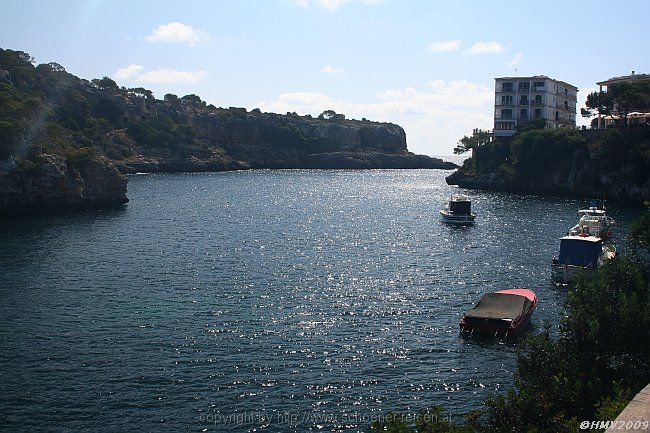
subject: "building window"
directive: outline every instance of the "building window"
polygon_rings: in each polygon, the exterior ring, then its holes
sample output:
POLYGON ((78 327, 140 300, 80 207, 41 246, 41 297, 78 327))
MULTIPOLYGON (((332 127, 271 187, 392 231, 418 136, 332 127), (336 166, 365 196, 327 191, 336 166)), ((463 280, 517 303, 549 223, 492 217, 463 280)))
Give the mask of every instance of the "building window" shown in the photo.
POLYGON ((511 82, 504 82, 502 85, 502 91, 505 92, 512 92, 513 90, 513 83, 511 82))
POLYGON ((512 109, 503 109, 501 112, 501 118, 504 119, 512 119, 512 109))
POLYGON ((568 101, 564 101, 564 109, 567 110, 568 110, 568 101))
POLYGON ((542 105, 542 95, 535 95, 535 105, 542 105))
POLYGON ((526 109, 520 109, 520 115, 519 117, 523 119, 527 119, 528 117, 528 110, 526 109))
POLYGON ((520 98, 519 105, 528 105, 528 95, 521 95, 520 98))
POLYGON ((512 105, 513 100, 513 96, 511 95, 502 95, 501 100, 502 105, 512 105))
POLYGON ((518 85, 519 91, 522 92, 528 92, 530 88, 530 82, 519 82, 518 85))
POLYGON ((534 113, 534 117, 536 118, 540 118, 541 116, 541 109, 535 109, 534 113))
POLYGON ((534 90, 540 89, 544 89, 545 85, 546 84, 542 81, 537 81, 539 82, 534 82, 533 85, 534 90))

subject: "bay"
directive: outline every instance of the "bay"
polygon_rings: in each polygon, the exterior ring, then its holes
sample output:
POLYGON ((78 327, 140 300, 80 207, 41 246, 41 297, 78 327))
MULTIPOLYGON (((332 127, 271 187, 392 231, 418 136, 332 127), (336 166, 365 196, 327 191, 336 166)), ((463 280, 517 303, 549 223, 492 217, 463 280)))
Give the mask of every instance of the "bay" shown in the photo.
MULTIPOLYGON (((11 218, 0 221, 0 427, 7 431, 134 431, 363 431, 374 418, 391 411, 416 412, 434 404, 442 406, 458 422, 462 414, 480 407, 487 394, 502 392, 512 385, 518 341, 462 339, 457 323, 485 292, 511 287, 530 287, 540 298, 529 331, 540 331, 545 321, 556 327, 567 291, 550 283, 550 258, 557 253, 558 238, 577 221, 577 209, 588 204, 585 200, 465 190, 478 216, 476 226, 460 228, 441 224, 438 211, 458 189, 445 185, 446 170, 309 170, 263 171, 136 175, 129 178, 129 203, 124 209, 11 218)), ((622 246, 627 228, 641 210, 612 203, 607 210, 618 222, 615 244, 622 246)))

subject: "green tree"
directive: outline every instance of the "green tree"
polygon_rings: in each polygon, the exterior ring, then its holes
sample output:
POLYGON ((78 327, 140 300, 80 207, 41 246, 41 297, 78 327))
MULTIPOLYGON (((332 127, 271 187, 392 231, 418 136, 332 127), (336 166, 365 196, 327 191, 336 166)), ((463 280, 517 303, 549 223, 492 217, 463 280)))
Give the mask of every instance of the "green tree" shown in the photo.
POLYGON ((590 117, 597 114, 604 115, 609 115, 612 109, 614 103, 610 93, 599 91, 588 94, 585 102, 586 108, 581 108, 581 115, 584 117, 590 117))
POLYGON ((141 87, 136 87, 138 88, 131 88, 127 89, 127 92, 136 96, 145 98, 149 104, 150 103, 154 101, 155 101, 155 99, 152 91, 141 87))
POLYGON ((93 85, 100 90, 108 92, 119 93, 119 87, 114 80, 106 76, 101 79, 93 79, 92 82, 93 85))
POLYGON ((466 152, 474 148, 488 144, 492 142, 494 138, 492 134, 488 131, 480 129, 474 129, 472 136, 465 136, 458 141, 457 145, 454 149, 454 154, 461 154, 466 152))
POLYGON ((552 129, 538 129, 520 133, 515 136, 510 147, 510 153, 511 163, 517 174, 528 177, 541 173, 547 172, 550 168, 558 163, 558 155, 572 155, 578 148, 586 151, 585 138, 577 130, 565 128, 556 128, 552 129))
POLYGON ((614 104, 617 111, 623 118, 625 125, 627 122, 627 118, 630 112, 637 110, 644 112, 650 110, 650 81, 643 81, 639 82, 629 82, 615 83, 608 87, 608 92, 614 104))
POLYGON ((585 104, 587 108, 581 110, 581 114, 585 117, 590 117, 596 114, 605 115, 609 115, 616 113, 622 116, 624 122, 626 122, 629 113, 636 110, 644 112, 650 110, 650 81, 645 80, 637 82, 623 82, 611 84, 608 88, 607 92, 601 91, 590 93, 587 97, 585 104))
POLYGON ((633 247, 643 249, 650 253, 650 201, 645 202, 646 209, 640 219, 631 226, 629 234, 629 238, 632 243, 633 247))
POLYGON ((164 101, 168 103, 173 106, 177 106, 179 103, 179 98, 178 96, 174 94, 169 93, 164 95, 164 101))
POLYGON ((63 125, 71 129, 76 130, 83 126, 86 120, 90 115, 90 104, 84 95, 80 92, 76 90, 70 89, 69 91, 65 92, 55 110, 57 118, 63 125))
POLYGON ((198 107, 204 106, 206 105, 205 101, 202 101, 200 97, 194 94, 184 95, 181 99, 180 97, 181 102, 182 102, 191 106, 198 107))

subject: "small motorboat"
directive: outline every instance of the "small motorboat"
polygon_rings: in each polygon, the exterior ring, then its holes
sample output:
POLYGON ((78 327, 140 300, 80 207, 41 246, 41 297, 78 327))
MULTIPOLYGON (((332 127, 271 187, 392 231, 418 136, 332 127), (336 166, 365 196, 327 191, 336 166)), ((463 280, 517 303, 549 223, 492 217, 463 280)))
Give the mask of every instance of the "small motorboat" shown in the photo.
POLYGON ((591 276, 597 268, 604 266, 605 262, 616 256, 616 248, 612 245, 605 245, 601 237, 591 236, 584 233, 576 236, 565 236, 560 239, 560 249, 558 257, 553 258, 551 266, 553 280, 557 283, 571 283, 580 272, 586 276, 591 276))
POLYGON ((537 304, 537 297, 532 290, 525 288, 513 288, 485 294, 475 306, 465 314, 460 323, 461 332, 471 334, 477 333, 508 337, 517 333, 529 320, 537 304))
POLYGON ((600 207, 595 206, 597 205, 593 201, 589 208, 579 210, 578 214, 580 218, 578 224, 570 230, 569 235, 577 235, 585 233, 605 239, 614 235, 612 229, 615 223, 614 219, 608 216, 607 215, 604 205, 600 207))
POLYGON ((471 212, 471 201, 467 197, 460 194, 452 194, 448 207, 444 208, 440 210, 442 221, 446 223, 458 225, 469 225, 474 223, 476 216, 475 214, 471 212))

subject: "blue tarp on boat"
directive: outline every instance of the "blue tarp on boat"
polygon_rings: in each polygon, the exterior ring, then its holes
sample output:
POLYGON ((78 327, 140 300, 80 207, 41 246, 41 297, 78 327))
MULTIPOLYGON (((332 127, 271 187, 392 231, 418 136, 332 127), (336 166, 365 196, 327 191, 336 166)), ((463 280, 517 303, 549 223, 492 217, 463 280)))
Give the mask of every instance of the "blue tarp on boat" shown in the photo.
POLYGON ((602 248, 600 239, 591 237, 568 236, 561 238, 560 244, 560 251, 558 261, 561 264, 567 264, 586 267, 596 268, 602 248))

